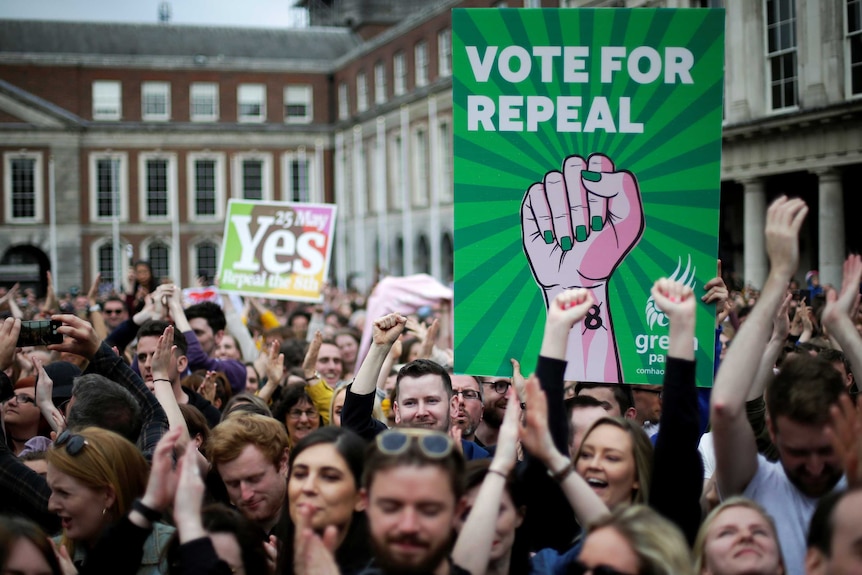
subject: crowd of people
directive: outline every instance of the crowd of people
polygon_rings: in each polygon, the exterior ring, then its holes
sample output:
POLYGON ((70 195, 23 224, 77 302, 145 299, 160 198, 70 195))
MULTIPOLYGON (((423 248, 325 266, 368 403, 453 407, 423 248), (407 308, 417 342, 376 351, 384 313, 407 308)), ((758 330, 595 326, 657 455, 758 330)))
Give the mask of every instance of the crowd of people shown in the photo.
POLYGON ((49 278, 46 298, 14 286, 0 293, 0 414, 0 571, 11 574, 358 574, 830 575, 862 572, 862 407, 853 373, 862 373, 862 316, 859 309, 862 257, 847 257, 841 286, 823 286, 809 273, 807 290, 795 285, 800 227, 807 213, 804 201, 782 197, 769 206, 764 235, 771 270, 760 291, 744 290, 718 275, 698 293, 680 282, 658 277, 650 294, 670 324, 663 386, 565 381, 567 342, 595 302, 589 289, 570 288, 550 300, 535 374, 523 374, 514 358, 511 378, 453 374, 449 302, 366 318, 364 297, 328 289, 322 306, 226 296, 190 304, 179 286, 156 279, 146 261, 134 264, 127 293, 103 294, 98 276, 87 294, 56 294, 49 278), (716 378, 711 390, 695 387, 695 319, 698 299, 715 308, 716 378), (18 346, 23 320, 52 319, 63 341, 45 346, 18 346))

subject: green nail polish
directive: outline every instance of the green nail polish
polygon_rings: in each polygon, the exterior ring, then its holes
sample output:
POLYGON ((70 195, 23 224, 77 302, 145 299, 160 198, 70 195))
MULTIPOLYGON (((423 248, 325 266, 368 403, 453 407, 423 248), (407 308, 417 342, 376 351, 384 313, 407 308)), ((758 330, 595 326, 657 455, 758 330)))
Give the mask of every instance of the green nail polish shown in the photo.
POLYGON ((592 216, 591 221, 591 229, 594 231, 601 231, 603 227, 603 222, 601 217, 597 216, 592 216))
POLYGON ((546 244, 551 244, 554 240, 552 231, 548 230, 544 232, 543 237, 546 244))
POLYGON ((601 181, 603 175, 599 172, 589 171, 585 170, 580 173, 584 179, 589 181, 596 182, 601 181))
POLYGON ((585 225, 577 225, 576 228, 576 239, 578 242, 582 242, 586 241, 587 237, 587 230, 585 225))
POLYGON ((571 250, 573 245, 571 237, 567 236, 565 236, 560 240, 561 247, 563 251, 567 251, 571 250))

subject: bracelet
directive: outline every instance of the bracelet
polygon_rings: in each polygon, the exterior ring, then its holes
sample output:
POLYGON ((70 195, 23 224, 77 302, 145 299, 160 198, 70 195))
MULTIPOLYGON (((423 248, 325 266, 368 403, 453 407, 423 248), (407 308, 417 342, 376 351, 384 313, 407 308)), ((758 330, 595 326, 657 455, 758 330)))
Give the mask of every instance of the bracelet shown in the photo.
POLYGON ((556 472, 552 472, 552 470, 548 469, 548 474, 552 479, 558 483, 562 483, 567 477, 575 471, 574 465, 572 461, 569 461, 567 465, 562 469, 556 472))
POLYGON ((132 509, 142 515, 145 519, 151 523, 154 523, 158 521, 162 518, 163 513, 149 507, 143 503, 141 498, 138 498, 133 501, 132 509))
POLYGON ((155 382, 162 381, 170 383, 172 383, 171 380, 164 378, 156 378, 152 380, 155 382))
POLYGON ((499 470, 493 469, 489 467, 488 471, 486 472, 489 474, 493 473, 498 475, 504 478, 507 482, 509 478, 508 474, 503 472, 499 470))
POLYGON ((314 375, 305 378, 306 383, 307 382, 314 381, 321 379, 319 372, 315 371, 314 375))

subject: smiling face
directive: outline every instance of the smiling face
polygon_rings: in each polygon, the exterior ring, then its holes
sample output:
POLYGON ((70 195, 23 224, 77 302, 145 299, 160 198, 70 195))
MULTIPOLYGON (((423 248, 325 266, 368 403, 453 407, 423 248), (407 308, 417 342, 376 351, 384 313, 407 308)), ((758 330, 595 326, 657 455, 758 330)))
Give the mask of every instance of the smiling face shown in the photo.
POLYGON ((332 444, 322 443, 304 449, 293 461, 288 480, 288 496, 291 520, 297 525, 300 508, 312 509, 311 524, 315 530, 322 531, 326 526, 335 525, 341 534, 347 531, 354 512, 362 509, 361 500, 356 482, 345 460, 332 444))
POLYGON ((341 378, 343 371, 343 367, 341 355, 341 350, 335 345, 328 343, 323 343, 320 347, 315 368, 323 379, 333 389, 341 378))
POLYGON ((352 336, 345 334, 341 334, 335 337, 336 346, 340 349, 343 362, 352 365, 356 360, 358 349, 358 343, 352 336))
POLYGON ((589 484, 607 506, 612 509, 621 504, 632 502, 633 492, 639 487, 631 437, 625 430, 610 424, 599 424, 583 439, 576 463, 576 470, 589 484))
POLYGON ((111 518, 110 514, 103 511, 111 508, 115 499, 113 491, 109 488, 93 489, 75 478, 57 469, 54 465, 48 464, 46 480, 52 491, 48 504, 49 511, 58 515, 65 535, 68 539, 89 544, 95 542, 109 523, 111 518))
POLYGON ((418 377, 404 376, 398 384, 398 394, 394 407, 396 424, 408 427, 434 429, 445 433, 449 431, 450 419, 450 400, 444 386, 441 376, 434 374, 428 374, 418 377))
POLYGON ((834 450, 825 425, 815 425, 799 423, 785 416, 778 416, 774 426, 770 420, 769 425, 771 437, 779 453, 779 458, 788 478, 797 488, 809 497, 819 497, 831 491, 843 474, 843 467, 840 458, 834 450))
POLYGON ((727 508, 714 518, 707 531, 704 549, 704 557, 702 575, 740 575, 746 573, 783 573, 781 557, 775 533, 769 521, 759 512, 751 508, 743 506, 733 506, 727 508))
POLYGON ((315 407, 305 399, 303 398, 287 411, 285 418, 285 422, 291 445, 295 445, 299 441, 310 433, 318 428, 320 424, 320 417, 315 407))
POLYGON ((215 348, 214 357, 218 359, 224 359, 241 360, 241 354, 236 341, 230 334, 224 334, 215 348))

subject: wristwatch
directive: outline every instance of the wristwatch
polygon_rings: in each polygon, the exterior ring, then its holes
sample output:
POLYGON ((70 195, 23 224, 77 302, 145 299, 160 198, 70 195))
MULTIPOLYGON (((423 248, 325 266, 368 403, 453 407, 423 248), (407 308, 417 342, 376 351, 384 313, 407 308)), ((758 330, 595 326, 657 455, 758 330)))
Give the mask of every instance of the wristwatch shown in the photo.
POLYGON ((101 311, 102 308, 101 308, 100 304, 97 303, 89 306, 89 312, 97 312, 101 311))

